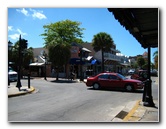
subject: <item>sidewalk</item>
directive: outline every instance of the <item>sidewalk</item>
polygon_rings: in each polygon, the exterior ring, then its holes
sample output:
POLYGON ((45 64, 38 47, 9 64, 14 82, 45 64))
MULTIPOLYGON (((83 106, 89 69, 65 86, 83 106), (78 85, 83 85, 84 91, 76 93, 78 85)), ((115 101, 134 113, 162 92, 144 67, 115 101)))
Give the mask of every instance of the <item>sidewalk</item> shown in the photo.
MULTIPOLYGON (((112 120, 110 121, 115 122, 159 122, 159 109, 158 100, 153 100, 155 107, 149 107, 143 106, 143 102, 140 100, 136 100, 138 101, 132 101, 125 105, 124 108, 118 110, 113 114, 114 116, 112 120)), ((8 87, 8 98, 31 93, 35 91, 35 88, 31 86, 29 90, 28 86, 22 86, 20 92, 18 89, 15 85, 11 85, 9 86, 8 87)), ((47 78, 47 81, 53 81, 56 79, 47 78)), ((78 80, 73 80, 76 82, 81 82, 78 80)))
POLYGON ((8 87, 8 98, 11 97, 23 95, 30 93, 36 90, 35 89, 35 88, 31 86, 29 89, 28 86, 23 86, 19 89, 21 89, 19 92, 19 90, 15 85, 11 85, 9 86, 8 87))
POLYGON ((136 103, 125 118, 122 120, 125 122, 159 122, 159 111, 158 113, 159 108, 158 104, 158 100, 153 100, 153 101, 155 105, 155 107, 149 107, 143 106, 143 102, 140 100, 136 102, 136 103))

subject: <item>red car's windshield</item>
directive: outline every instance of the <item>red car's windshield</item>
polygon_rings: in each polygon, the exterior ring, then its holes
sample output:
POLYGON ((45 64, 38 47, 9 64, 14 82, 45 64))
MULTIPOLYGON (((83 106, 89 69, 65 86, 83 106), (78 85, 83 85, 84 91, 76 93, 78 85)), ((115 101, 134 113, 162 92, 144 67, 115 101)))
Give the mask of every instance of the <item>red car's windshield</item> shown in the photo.
POLYGON ((120 74, 117 74, 117 76, 123 80, 126 80, 127 78, 120 74))

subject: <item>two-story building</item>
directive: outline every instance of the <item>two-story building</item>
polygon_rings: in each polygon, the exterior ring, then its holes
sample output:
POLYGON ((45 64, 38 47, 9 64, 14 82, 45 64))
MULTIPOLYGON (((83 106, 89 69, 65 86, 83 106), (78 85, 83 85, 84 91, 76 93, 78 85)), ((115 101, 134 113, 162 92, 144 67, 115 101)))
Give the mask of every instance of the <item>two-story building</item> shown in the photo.
MULTIPOLYGON (((62 67, 59 74, 59 77, 68 78, 69 78, 71 72, 74 72, 78 78, 82 75, 81 74, 82 72, 84 77, 91 75, 95 75, 101 72, 101 61, 102 63, 101 51, 95 52, 91 43, 85 43, 81 44, 73 43, 71 45, 71 56, 70 60, 68 64, 63 66, 62 67), (81 52, 82 50, 82 56, 80 56, 81 52)), ((128 69, 129 61, 128 62, 128 57, 123 55, 116 49, 116 45, 114 43, 113 46, 110 50, 109 52, 104 52, 104 63, 105 71, 115 72, 119 72, 120 73, 125 74, 128 69)), ((51 62, 46 62, 45 58, 41 55, 41 52, 44 50, 48 55, 48 50, 44 48, 34 48, 34 52, 35 62, 31 63, 30 65, 32 76, 41 76, 45 75, 45 64, 46 66, 46 75, 48 76, 52 76, 51 72, 53 68, 51 64, 51 62)))
MULTIPOLYGON (((87 69, 85 64, 89 62, 88 61, 87 58, 89 57, 89 53, 91 53, 92 52, 88 49, 84 47, 79 44, 76 43, 72 43, 71 46, 71 57, 69 63, 66 65, 62 66, 59 72, 59 77, 65 78, 69 78, 71 72, 74 72, 76 75, 76 77, 80 77, 81 73, 81 68, 84 75, 85 76, 86 69, 87 69), (80 53, 82 50, 82 59, 81 61, 80 53)), ((30 66, 31 76, 36 76, 41 77, 45 76, 45 71, 46 71, 46 75, 47 77, 52 76, 52 69, 55 69, 55 75, 56 73, 56 69, 52 67, 51 62, 48 62, 48 57, 45 60, 45 58, 42 54, 43 51, 45 51, 48 56, 48 51, 48 50, 44 48, 35 48, 33 49, 34 57, 34 62, 33 62, 28 66, 30 66), (45 69, 46 67, 46 70, 45 69)))
MULTIPOLYGON (((128 68, 128 57, 123 55, 123 57, 119 50, 116 49, 116 45, 114 43, 111 49, 110 47, 110 51, 108 52, 104 52, 104 66, 105 71, 116 72, 122 73, 125 74, 128 68)), ((91 43, 85 43, 81 45, 85 47, 86 47, 90 50, 91 50, 90 56, 91 56, 93 60, 91 61, 91 65, 90 65, 86 68, 91 69, 94 71, 94 74, 97 74, 103 71, 101 71, 101 66, 102 58, 101 51, 96 52, 94 51, 91 43)))

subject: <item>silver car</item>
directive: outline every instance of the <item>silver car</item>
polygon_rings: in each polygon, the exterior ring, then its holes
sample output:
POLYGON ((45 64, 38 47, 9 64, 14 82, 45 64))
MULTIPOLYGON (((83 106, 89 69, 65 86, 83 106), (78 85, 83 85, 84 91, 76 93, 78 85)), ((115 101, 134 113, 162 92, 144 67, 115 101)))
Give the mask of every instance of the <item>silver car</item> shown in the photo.
POLYGON ((14 71, 10 66, 8 72, 9 81, 17 81, 18 75, 16 71, 14 71))

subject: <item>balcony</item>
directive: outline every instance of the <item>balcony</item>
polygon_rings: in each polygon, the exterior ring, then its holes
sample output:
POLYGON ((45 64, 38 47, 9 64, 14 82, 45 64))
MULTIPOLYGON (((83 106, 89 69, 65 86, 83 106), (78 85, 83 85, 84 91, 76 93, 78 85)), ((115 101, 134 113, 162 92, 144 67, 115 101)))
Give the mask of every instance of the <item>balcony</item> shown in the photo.
POLYGON ((120 63, 121 59, 119 56, 118 56, 110 53, 104 53, 104 59, 110 60, 119 61, 120 63))

